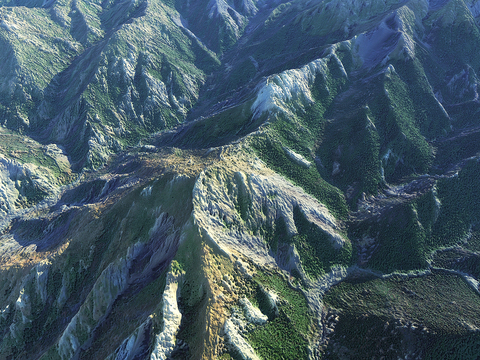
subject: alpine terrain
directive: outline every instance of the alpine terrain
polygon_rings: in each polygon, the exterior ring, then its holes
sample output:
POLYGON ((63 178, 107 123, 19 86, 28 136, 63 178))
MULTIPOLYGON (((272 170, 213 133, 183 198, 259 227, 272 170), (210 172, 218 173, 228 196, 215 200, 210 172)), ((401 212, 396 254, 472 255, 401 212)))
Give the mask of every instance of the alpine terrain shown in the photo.
POLYGON ((480 0, 0 0, 0 359, 63 360, 67 359, 150 360, 169 359, 478 359, 480 349, 480 0))

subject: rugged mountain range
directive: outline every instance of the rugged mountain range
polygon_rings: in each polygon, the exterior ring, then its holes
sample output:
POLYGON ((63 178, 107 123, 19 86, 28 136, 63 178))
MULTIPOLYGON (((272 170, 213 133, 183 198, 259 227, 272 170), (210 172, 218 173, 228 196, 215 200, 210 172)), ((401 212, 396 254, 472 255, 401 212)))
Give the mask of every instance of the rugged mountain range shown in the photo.
POLYGON ((0 345, 0 359, 474 359, 480 354, 480 105, 478 94, 480 67, 480 0, 293 0, 287 3, 280 0, 0 0, 0 345))

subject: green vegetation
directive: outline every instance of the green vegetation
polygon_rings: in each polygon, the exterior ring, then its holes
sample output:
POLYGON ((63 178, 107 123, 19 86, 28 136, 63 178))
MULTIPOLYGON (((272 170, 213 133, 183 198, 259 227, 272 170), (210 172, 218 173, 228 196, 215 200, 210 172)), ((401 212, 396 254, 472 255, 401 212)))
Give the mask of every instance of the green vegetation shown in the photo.
MULTIPOLYGON (((236 211, 239 213, 241 218, 245 221, 248 219, 248 215, 251 210, 252 206, 252 200, 248 191, 245 184, 237 172, 234 176, 238 191, 235 206, 236 211)), ((248 177, 247 182, 248 184, 248 177)))
POLYGON ((2 128, 0 130, 0 152, 4 157, 12 159, 24 164, 29 163, 45 168, 55 179, 60 184, 64 184, 73 180, 70 171, 68 163, 59 162, 46 151, 43 145, 27 137, 6 129, 2 128))
MULTIPOLYGON (((215 357, 228 309, 243 295, 268 316, 267 324, 255 326, 244 336, 262 359, 306 359, 318 355, 330 358, 402 358, 475 359, 480 352, 480 299, 469 283, 449 270, 459 270, 480 279, 480 161, 469 158, 480 154, 478 85, 480 36, 478 20, 463 0, 434 1, 426 8, 414 2, 372 0, 370 6, 354 1, 294 1, 269 8, 251 1, 228 1, 228 5, 202 1, 0 0, 0 153, 4 158, 38 166, 9 173, 19 195, 16 208, 26 208, 3 222, 0 267, 0 358, 58 360, 58 340, 76 313, 82 318, 72 330, 82 346, 77 358, 105 358, 151 316, 151 336, 162 328, 161 302, 167 268, 180 275, 180 307, 183 317, 178 338, 187 344, 172 355, 175 359, 215 357), (245 179, 229 158, 236 150, 243 161, 255 152, 267 166, 326 205, 338 221, 345 244, 341 247, 302 213, 302 203, 293 209, 293 218, 298 234, 289 237, 285 220, 263 204, 254 204, 248 171, 245 179), (280 264, 284 251, 295 248, 306 277, 316 280, 338 266, 357 273, 330 290, 323 299, 328 308, 324 334, 329 343, 318 346, 319 330, 312 309, 322 304, 308 303, 302 290, 311 282, 293 269, 289 279, 272 268, 258 267, 252 279, 242 274, 235 261, 254 263, 242 251, 251 236, 262 237, 280 264), (227 191, 234 204, 221 205, 225 214, 217 224, 225 236, 234 229, 242 239, 229 257, 216 244, 213 235, 193 210, 192 191, 201 170, 206 191, 227 191), (264 79, 289 88, 272 101, 285 112, 272 108, 259 116, 251 110, 264 79), (105 281, 112 288, 91 292, 104 278, 104 269, 124 266, 126 254, 136 257, 123 270, 129 273, 128 284, 120 293, 114 278, 105 281), (83 172, 78 183, 62 189, 74 179, 70 167, 101 169, 115 152, 118 166, 105 167, 97 173, 83 172), (157 268, 142 272, 155 258, 165 236, 172 242, 157 268), (61 198, 32 207, 51 192, 58 188, 61 198), (173 147, 165 159, 163 150, 140 147, 145 143, 173 147), (40 261, 49 269, 42 275, 31 269, 40 261), (362 278, 371 269, 390 276, 362 278), (213 177, 227 189, 208 188, 213 177), (49 143, 65 147, 68 158, 49 143), (278 300, 274 306, 267 292, 274 292, 278 300), (232 144, 232 152, 213 148, 232 144), (186 177, 180 166, 192 166, 186 177), (303 163, 290 150, 306 158, 303 163), (16 302, 23 286, 22 302, 16 302), (252 216, 259 205, 263 212, 252 216), (418 176, 430 172, 439 176, 418 176)), ((236 359, 238 354, 223 353, 222 360, 236 359)))
POLYGON ((105 163, 109 155, 127 146, 133 146, 150 134, 178 125, 197 99, 200 85, 204 82, 206 74, 217 68, 220 63, 215 54, 172 22, 173 11, 160 2, 92 2, 79 1, 72 3, 55 3, 54 10, 16 6, 5 11, 12 20, 13 29, 17 29, 17 22, 22 24, 17 40, 13 32, 2 28, 0 41, 8 51, 4 51, 4 71, 0 71, 0 77, 9 85, 4 88, 4 101, 0 106, 4 118, 1 122, 10 128, 50 137, 50 141, 63 143, 77 167, 99 168, 105 163), (100 146, 92 147, 88 140, 95 137, 100 146), (49 125, 48 135, 44 133, 47 119, 55 119, 49 125), (71 23, 63 23, 63 17, 70 15, 71 23))
MULTIPOLYGON (((480 198, 478 174, 480 170, 480 164, 475 159, 467 162, 464 168, 455 176, 439 179, 435 188, 409 202, 399 202, 383 214, 380 221, 365 221, 358 224, 352 224, 349 237, 357 239, 361 242, 365 238, 376 239, 376 248, 366 266, 388 273, 397 270, 408 270, 421 269, 427 266, 426 261, 432 250, 450 246, 464 242, 465 248, 474 250, 478 249, 478 238, 477 229, 480 198)), ((473 269, 476 260, 471 259, 462 265, 462 269, 473 269)))
POLYGON ((62 359, 55 347, 50 347, 47 352, 43 354, 40 358, 40 360, 62 360, 62 359))
POLYGON ((258 270, 253 279, 254 285, 252 294, 250 296, 252 303, 262 305, 264 293, 262 289, 268 289, 279 295, 279 301, 277 305, 279 312, 278 316, 274 317, 270 316, 268 321, 265 325, 259 326, 247 335, 247 339, 260 357, 265 360, 282 359, 308 359, 308 337, 312 334, 313 328, 312 318, 305 298, 302 293, 289 287, 285 279, 276 274, 267 274, 258 270), (271 340, 276 338, 276 342, 271 340))
MULTIPOLYGON (((450 130, 450 120, 447 113, 442 108, 435 97, 424 69, 419 59, 416 58, 405 61, 400 61, 395 64, 395 70, 404 83, 409 85, 406 88, 408 98, 412 100, 410 105, 414 112, 410 114, 411 118, 421 134, 428 139, 446 135, 450 130)), ((419 144, 416 145, 423 149, 424 145, 419 144)), ((399 95, 404 97, 404 93, 400 92, 399 95)), ((419 54, 421 59, 423 54, 419 54)))
POLYGON ((224 85, 231 89, 235 89, 247 83, 255 76, 256 72, 256 68, 251 59, 246 59, 241 63, 236 66, 228 76, 227 79, 228 82, 224 85))
POLYGON ((440 179, 437 186, 437 194, 441 204, 441 210, 437 220, 432 228, 432 234, 428 241, 429 248, 435 248, 452 245, 466 238, 473 224, 477 224, 479 220, 480 208, 480 179, 478 175, 480 171, 480 163, 475 159, 469 161, 461 171, 456 175, 450 178, 440 179))
MULTIPOLYGON (((138 188, 134 191, 127 194, 113 206, 111 210, 106 214, 102 218, 104 232, 100 240, 105 248, 104 258, 107 263, 115 260, 118 253, 125 253, 128 247, 139 241, 147 242, 151 235, 150 231, 162 212, 175 219, 175 224, 184 224, 191 215, 191 195, 194 182, 194 178, 181 178, 176 180, 172 173, 168 173, 144 186, 152 186, 151 196, 141 196, 142 188, 138 188)), ((168 233, 161 234, 163 237, 177 230, 173 227, 168 229, 168 233)))
POLYGON ((469 360, 476 360, 480 351, 480 335, 477 333, 473 333, 462 336, 441 335, 429 342, 430 346, 425 351, 425 355, 424 359, 433 360, 440 358, 448 360, 462 359, 469 360))
POLYGON ((461 69, 466 63, 478 70, 480 65, 480 61, 475 50, 480 46, 480 31, 470 11, 464 1, 458 0, 448 1, 441 9, 430 16, 425 24, 430 27, 434 35, 434 40, 432 46, 435 56, 441 59, 447 69, 461 69))
POLYGON ((480 231, 479 226, 480 224, 477 223, 472 225, 470 236, 466 245, 465 243, 464 246, 465 248, 471 251, 476 251, 476 252, 480 251, 480 231))
MULTIPOLYGON (((261 285, 264 289, 271 290, 285 300, 285 304, 280 301, 280 307, 291 321, 292 326, 298 331, 305 336, 309 335, 312 330, 312 317, 305 297, 301 291, 291 288, 286 279, 277 274, 271 274, 266 272, 258 271, 254 275, 253 279, 255 283, 261 285)), ((258 287, 256 288, 257 292, 256 303, 259 300, 258 287)))
POLYGON ((278 217, 275 222, 272 226, 267 226, 265 230, 265 234, 264 236, 265 240, 271 249, 275 252, 277 252, 279 245, 289 242, 287 226, 283 217, 278 217))
POLYGON ((2 49, 0 56, 0 61, 3 65, 0 71, 0 78, 5 85, 1 91, 2 97, 2 123, 12 129, 22 132, 26 131, 37 114, 37 109, 44 97, 43 92, 58 73, 66 69, 70 63, 72 57, 78 55, 82 47, 74 41, 67 29, 51 19, 48 9, 36 8, 28 8, 21 5, 8 8, 2 8, 1 12, 6 21, 5 26, 0 31, 0 45, 2 49))
POLYGON ((311 89, 315 102, 299 109, 294 116, 277 115, 269 119, 271 123, 266 134, 258 136, 252 143, 258 154, 272 169, 283 174, 327 205, 336 216, 345 217, 346 213, 345 200, 333 199, 338 190, 326 184, 325 180, 345 191, 351 184, 356 184, 356 193, 350 204, 356 207, 356 200, 362 192, 375 193, 381 181, 379 155, 381 140, 373 122, 374 114, 356 99, 354 106, 359 106, 354 111, 347 112, 345 117, 327 121, 326 118, 333 115, 338 105, 332 102, 335 98, 349 83, 345 77, 343 67, 349 69, 353 66, 352 54, 340 46, 335 52, 335 57, 327 58, 325 70, 317 75, 311 89), (290 148, 299 153, 312 162, 312 157, 316 156, 317 168, 302 169, 300 165, 293 163, 284 153, 283 146, 290 148), (341 165, 340 175, 330 172, 337 160, 341 165))
POLYGON ((368 266, 386 273, 398 270, 412 270, 425 268, 427 265, 426 259, 427 255, 425 241, 426 243, 426 234, 422 225, 419 221, 417 212, 412 204, 398 204, 392 212, 391 210, 381 222, 373 221, 368 221, 352 226, 350 237, 360 240, 364 238, 376 238, 378 248, 374 252, 368 262, 368 266))
POLYGON ((307 341, 301 334, 292 329, 292 322, 284 312, 280 309, 280 315, 272 321, 263 326, 256 329, 248 335, 248 339, 255 351, 261 358, 266 360, 295 359, 308 359, 307 341))
POLYGON ((404 4, 391 0, 387 1, 372 1, 368 7, 355 3, 349 3, 350 8, 340 7, 338 2, 332 2, 331 6, 317 5, 307 11, 302 11, 296 19, 295 23, 300 23, 302 31, 319 36, 335 36, 339 42, 349 35, 349 27, 353 28, 357 27, 362 28, 384 16, 385 13, 389 13, 404 4))
MULTIPOLYGON (((48 318, 40 316, 35 318, 35 334, 39 337, 46 333, 55 334, 65 328, 58 322, 64 322, 65 315, 59 316, 54 303, 63 284, 62 278, 66 281, 65 304, 57 310, 66 314, 68 320, 72 318, 69 309, 88 303, 82 309, 82 324, 77 326, 75 334, 81 343, 91 338, 92 342, 81 358, 103 358, 115 350, 127 336, 128 336, 155 311, 160 302, 165 283, 165 276, 168 266, 167 262, 144 279, 127 288, 105 314, 106 318, 97 323, 89 312, 93 305, 93 298, 91 291, 97 278, 109 263, 118 263, 118 254, 127 254, 127 249, 137 242, 149 242, 161 241, 158 237, 172 235, 176 228, 168 227, 163 234, 152 234, 151 230, 160 214, 159 209, 175 219, 175 225, 180 226, 189 218, 191 210, 185 209, 182 204, 192 203, 190 199, 194 179, 182 178, 176 180, 172 174, 167 174, 145 185, 153 187, 149 196, 140 195, 144 187, 140 187, 128 193, 101 213, 93 214, 86 209, 76 214, 69 226, 65 238, 73 238, 66 251, 57 259, 54 270, 50 272, 47 286, 49 297, 49 310, 44 313, 48 318), (119 316, 123 313, 130 317, 125 326, 116 326, 119 316), (86 326, 98 326, 97 331, 85 332, 86 326), (178 200, 183 206, 178 207, 178 200)), ((52 356, 56 352, 51 350, 44 356, 52 356)), ((137 266, 146 266, 140 262, 136 262, 137 266)), ((176 269, 181 265, 174 262, 176 269)), ((86 197, 93 195, 83 192, 86 197)))
POLYGON ((165 287, 166 269, 163 272, 146 284, 141 284, 142 287, 124 294, 114 303, 107 317, 96 330, 93 334, 93 341, 86 351, 82 352, 81 359, 105 358, 110 354, 114 352, 121 342, 133 333, 137 327, 147 320, 149 314, 155 313, 154 320, 154 324, 163 322, 160 307, 162 303, 162 295, 165 287), (122 318, 122 326, 118 326, 118 320, 122 318))
MULTIPOLYGON (((31 9, 19 6, 10 8, 9 14, 13 21, 19 21, 23 24, 18 39, 15 35, 4 30, 2 32, 2 40, 8 42, 14 49, 15 57, 23 72, 30 79, 24 85, 28 87, 43 89, 48 85, 54 76, 67 67, 69 63, 68 59, 77 54, 81 47, 72 44, 73 39, 66 28, 52 20, 47 9, 35 8, 31 9), (29 37, 34 38, 36 42, 26 42, 22 40, 29 37)), ((0 60, 4 56, 12 55, 7 53, 1 53, 0 60)), ((3 61, 4 64, 11 64, 11 61, 3 61)), ((20 87, 17 91, 22 91, 20 87)))
POLYGON ((379 353, 379 348, 391 352, 389 356, 398 357, 408 351, 408 346, 413 346, 426 358, 438 358, 439 354, 446 359, 466 358, 473 359, 471 355, 475 349, 478 349, 479 335, 469 330, 469 326, 476 327, 480 326, 479 319, 480 299, 467 283, 457 276, 440 273, 435 273, 428 276, 407 279, 398 277, 387 279, 360 279, 350 282, 344 282, 332 289, 324 298, 327 305, 340 311, 340 317, 332 340, 348 348, 352 357, 359 358, 368 358, 379 353), (397 325, 415 323, 417 330, 408 326, 403 329, 397 325), (428 328, 428 332, 420 330, 424 327, 428 328))
POLYGON ((302 187, 306 192, 316 197, 320 202, 324 203, 331 212, 338 218, 347 218, 348 210, 343 194, 336 188, 325 181, 313 166, 307 169, 291 160, 284 151, 280 142, 276 141, 269 135, 261 135, 251 140, 251 145, 257 152, 260 158, 271 168, 275 171, 285 176, 298 186, 302 187))
POLYGON ((358 199, 362 192, 375 194, 382 182, 380 171, 380 162, 379 158, 380 140, 378 133, 372 121, 373 116, 368 108, 362 108, 352 115, 326 124, 324 140, 321 147, 318 151, 318 155, 322 160, 323 167, 321 171, 327 179, 344 190, 353 184, 355 185, 355 194, 349 202, 354 209, 358 199), (335 161, 340 166, 338 172, 335 174, 327 170, 333 169, 335 161))
MULTIPOLYGON (((224 255, 217 252, 207 244, 194 223, 189 209, 188 215, 185 211, 185 225, 182 230, 181 239, 177 252, 171 266, 173 270, 180 271, 184 273, 180 283, 181 293, 178 305, 182 315, 182 321, 176 338, 185 342, 190 346, 172 355, 173 359, 178 360, 189 358, 200 358, 206 350, 205 338, 209 335, 209 330, 206 325, 209 308, 212 304, 208 301, 212 295, 208 283, 208 278, 218 276, 219 280, 225 274, 231 274, 233 270, 233 264, 226 259, 224 255)), ((183 202, 178 204, 185 205, 183 202)), ((191 188, 189 194, 191 197, 191 188)))
POLYGON ((338 249, 335 248, 331 236, 314 224, 310 223, 298 207, 294 208, 294 220, 299 234, 292 237, 288 242, 294 244, 300 256, 304 271, 311 277, 315 278, 329 272, 334 266, 338 265, 349 266, 352 262, 352 245, 347 239, 344 246, 338 249))
POLYGON ((463 250, 454 249, 456 250, 451 250, 439 251, 435 253, 433 260, 433 265, 437 267, 448 269, 452 269, 457 270, 470 275, 476 279, 480 279, 480 257, 476 254, 467 252, 463 250))
POLYGON ((451 164, 456 164, 467 158, 480 155, 480 131, 471 131, 454 137, 451 139, 445 139, 439 140, 433 144, 436 148, 436 155, 434 164, 436 168, 441 170, 447 167, 451 164))
POLYGON ((415 108, 414 103, 409 95, 406 83, 405 84, 395 71, 385 76, 383 85, 385 93, 379 94, 371 104, 369 104, 375 119, 375 124, 378 130, 382 144, 381 151, 386 153, 389 149, 395 156, 385 157, 383 161, 385 179, 389 182, 395 182, 405 176, 415 173, 419 174, 424 173, 428 170, 433 161, 433 153, 432 149, 421 133, 416 122, 415 108))

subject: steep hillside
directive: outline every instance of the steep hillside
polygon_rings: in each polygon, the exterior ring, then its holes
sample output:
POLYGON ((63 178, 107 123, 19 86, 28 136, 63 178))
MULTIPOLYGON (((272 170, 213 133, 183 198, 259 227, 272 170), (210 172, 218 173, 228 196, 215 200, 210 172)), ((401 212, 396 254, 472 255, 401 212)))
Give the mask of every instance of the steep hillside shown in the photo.
POLYGON ((369 358, 476 359, 479 353, 480 275, 480 104, 478 96, 480 65, 480 1, 472 0, 279 1, 275 0, 244 1, 0 0, 0 298, 0 359, 364 359, 369 358))

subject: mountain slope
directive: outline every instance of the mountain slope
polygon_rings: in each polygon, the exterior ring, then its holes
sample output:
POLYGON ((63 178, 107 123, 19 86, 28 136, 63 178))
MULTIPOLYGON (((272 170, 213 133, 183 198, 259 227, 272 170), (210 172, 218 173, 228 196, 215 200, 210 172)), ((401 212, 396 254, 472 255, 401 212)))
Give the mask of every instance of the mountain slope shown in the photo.
POLYGON ((479 125, 478 74, 480 70, 480 2, 472 0, 429 1, 425 0, 325 1, 47 1, 1 1, 0 142, 0 359, 251 359, 476 358, 480 344, 478 335, 479 295, 479 125))

